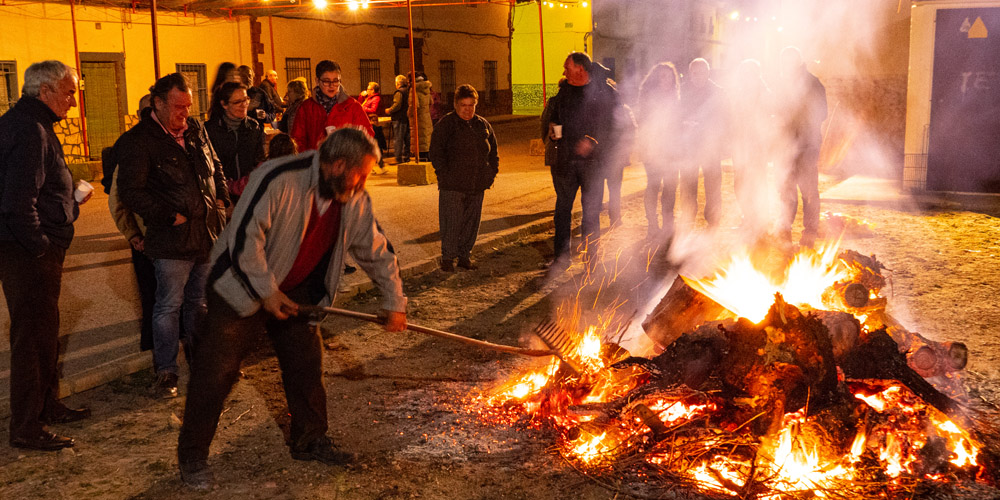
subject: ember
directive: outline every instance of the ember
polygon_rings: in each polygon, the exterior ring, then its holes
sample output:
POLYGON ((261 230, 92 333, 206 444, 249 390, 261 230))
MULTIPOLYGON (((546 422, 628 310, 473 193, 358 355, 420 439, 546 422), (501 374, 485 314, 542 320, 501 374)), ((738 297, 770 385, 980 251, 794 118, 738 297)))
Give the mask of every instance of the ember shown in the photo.
POLYGON ((660 353, 651 358, 630 356, 593 327, 581 334, 571 363, 583 369, 564 370, 558 361, 495 390, 483 400, 485 419, 495 422, 521 422, 557 430, 561 453, 582 472, 630 494, 657 494, 682 486, 708 494, 754 498, 847 498, 908 496, 918 489, 948 484, 952 489, 979 481, 995 485, 991 464, 997 463, 996 438, 977 429, 975 412, 967 407, 958 371, 965 367, 964 347, 938 344, 906 330, 885 313, 883 266, 875 259, 850 251, 838 252, 836 245, 800 254, 780 270, 757 255, 736 257, 710 279, 679 278, 643 326, 660 353), (915 369, 926 375, 950 374, 949 383, 931 385, 915 369))

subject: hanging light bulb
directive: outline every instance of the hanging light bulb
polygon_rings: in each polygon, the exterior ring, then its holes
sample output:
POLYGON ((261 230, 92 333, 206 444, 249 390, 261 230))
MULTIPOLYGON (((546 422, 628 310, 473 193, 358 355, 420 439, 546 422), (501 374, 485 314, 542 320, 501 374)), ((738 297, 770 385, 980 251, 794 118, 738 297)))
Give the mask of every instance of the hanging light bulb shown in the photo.
POLYGON ((583 1, 582 3, 582 7, 587 8, 589 5, 587 1, 583 1))
POLYGON ((327 1, 325 0, 313 0, 313 2, 314 6, 318 9, 325 9, 327 6, 327 1))
POLYGON ((363 2, 362 0, 361 7, 364 9, 368 9, 370 6, 370 2, 366 0, 364 0, 363 2))
POLYGON ((356 0, 352 0, 348 1, 348 9, 352 11, 357 11, 360 7, 360 3, 356 0))

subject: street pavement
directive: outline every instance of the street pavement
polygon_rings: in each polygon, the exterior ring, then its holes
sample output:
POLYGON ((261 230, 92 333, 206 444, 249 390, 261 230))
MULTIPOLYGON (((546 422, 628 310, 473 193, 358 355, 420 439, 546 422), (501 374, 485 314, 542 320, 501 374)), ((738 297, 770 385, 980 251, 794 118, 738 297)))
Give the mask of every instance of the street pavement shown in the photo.
MULTIPOLYGON (((81 214, 76 224, 76 235, 67 253, 60 300, 61 320, 61 396, 79 392, 151 366, 151 354, 139 352, 139 326, 140 308, 127 244, 118 232, 109 214, 106 196, 99 189, 90 201, 81 207, 81 214)), ((548 230, 551 226, 555 197, 548 168, 544 166, 542 157, 529 155, 529 142, 539 134, 537 117, 505 116, 492 119, 499 142, 500 171, 493 188, 486 192, 478 247, 488 247, 523 233, 548 230)), ((395 166, 389 165, 389 174, 370 176, 367 184, 378 220, 394 246, 406 276, 433 269, 440 252, 437 211, 437 186, 400 186, 396 183, 395 166)), ((0 301, 0 392, 0 416, 9 414, 9 318, 5 302, 0 301)), ((631 197, 645 188, 645 177, 640 164, 626 169, 622 196, 631 197)), ((361 271, 345 278, 345 295, 371 287, 361 271)), ((578 198, 575 211, 580 209, 578 198)))

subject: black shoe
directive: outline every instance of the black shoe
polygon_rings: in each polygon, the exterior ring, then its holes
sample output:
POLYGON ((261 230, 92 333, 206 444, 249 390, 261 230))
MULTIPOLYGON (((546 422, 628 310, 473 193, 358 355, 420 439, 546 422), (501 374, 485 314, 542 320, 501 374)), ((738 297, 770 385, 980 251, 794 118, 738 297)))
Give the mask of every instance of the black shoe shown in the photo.
POLYGON ((205 491, 213 488, 215 484, 214 474, 206 461, 202 460, 188 463, 183 463, 179 464, 181 479, 185 485, 194 490, 201 491, 205 491))
POLYGON ((178 397, 178 377, 176 374, 168 372, 164 372, 159 374, 153 387, 155 396, 161 398, 168 399, 178 397))
POLYGON ((442 259, 441 261, 440 268, 442 271, 451 273, 456 271, 455 270, 453 259, 442 259))
POLYGON ((61 424, 74 422, 86 419, 91 416, 91 409, 84 407, 85 408, 74 409, 63 407, 63 409, 43 418, 43 423, 50 424, 61 424))
POLYGON ((469 258, 460 258, 457 263, 458 267, 468 270, 478 270, 478 265, 469 258))
POLYGON ((75 443, 72 438, 57 435, 42 429, 37 436, 12 438, 9 444, 14 447, 19 448, 47 451, 55 451, 60 449, 73 447, 75 443))
POLYGON ((355 454, 340 450, 332 441, 329 437, 324 436, 314 440, 304 447, 297 449, 292 448, 291 453, 292 458, 297 460, 316 461, 333 466, 346 466, 355 462, 356 458, 355 454))

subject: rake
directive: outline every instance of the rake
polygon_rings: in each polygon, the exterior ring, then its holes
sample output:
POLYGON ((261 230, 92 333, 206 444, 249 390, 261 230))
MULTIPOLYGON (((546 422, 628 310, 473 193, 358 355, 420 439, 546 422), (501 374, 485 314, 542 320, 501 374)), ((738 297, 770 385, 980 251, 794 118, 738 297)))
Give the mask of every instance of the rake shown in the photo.
MULTIPOLYGON (((423 326, 407 323, 406 329, 417 332, 459 342, 486 349, 514 354, 536 357, 541 357, 554 355, 562 359, 559 352, 552 350, 531 349, 493 343, 479 340, 423 326)), ((366 321, 379 324, 384 324, 385 320, 375 315, 337 308, 308 305, 299 305, 299 312, 307 314, 327 313, 366 321)))
POLYGON ((534 327, 534 332, 560 361, 578 374, 583 372, 582 367, 573 360, 573 355, 579 342, 578 339, 573 338, 565 329, 555 322, 550 319, 546 319, 534 327))

